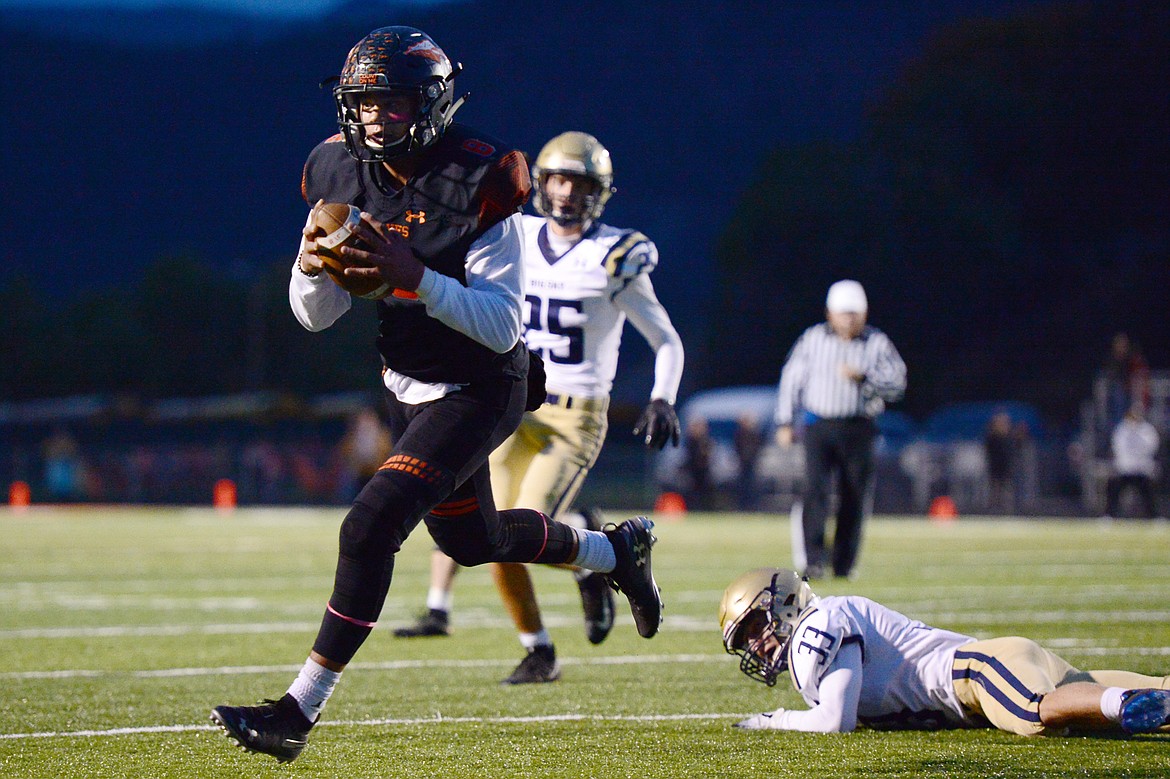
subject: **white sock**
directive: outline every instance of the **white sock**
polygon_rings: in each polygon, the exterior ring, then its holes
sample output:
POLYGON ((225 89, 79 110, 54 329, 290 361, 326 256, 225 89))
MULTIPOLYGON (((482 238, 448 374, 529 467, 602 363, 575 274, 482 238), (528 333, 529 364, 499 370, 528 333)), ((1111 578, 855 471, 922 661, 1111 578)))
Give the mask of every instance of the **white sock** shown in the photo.
POLYGON ((567 512, 560 517, 559 521, 563 523, 574 527, 583 529, 587 527, 587 522, 584 516, 578 512, 567 512))
POLYGON ((606 573, 613 571, 616 565, 616 559, 612 544, 603 532, 572 528, 578 540, 578 553, 572 564, 585 569, 606 573))
POLYGON ((453 597, 453 591, 432 587, 428 591, 426 605, 428 609, 438 610, 446 612, 450 612, 452 607, 453 597))
POLYGON ((553 644, 551 637, 546 629, 542 628, 539 632, 533 633, 519 633, 518 636, 521 644, 526 650, 531 651, 537 646, 552 646, 553 644))
POLYGON ((1119 687, 1110 687, 1105 690, 1101 697, 1100 706, 1102 714, 1109 720, 1113 722, 1119 722, 1120 718, 1122 701, 1123 695, 1129 690, 1119 687))
POLYGON ((329 670, 310 658, 306 662, 288 691, 297 702, 302 712, 310 722, 316 722, 326 702, 331 695, 341 675, 342 672, 329 670))

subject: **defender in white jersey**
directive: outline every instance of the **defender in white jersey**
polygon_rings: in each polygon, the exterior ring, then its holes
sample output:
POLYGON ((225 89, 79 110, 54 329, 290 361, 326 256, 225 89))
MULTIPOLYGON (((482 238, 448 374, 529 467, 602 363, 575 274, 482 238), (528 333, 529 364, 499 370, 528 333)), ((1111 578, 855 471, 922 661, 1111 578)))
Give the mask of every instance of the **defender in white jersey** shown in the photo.
MULTIPOLYGON (((517 431, 494 451, 489 460, 493 494, 499 507, 518 505, 536 508, 554 518, 565 517, 602 448, 607 431, 607 408, 616 370, 624 323, 629 320, 655 351, 655 377, 649 403, 634 431, 652 449, 679 442, 679 424, 673 408, 681 378, 684 358, 682 342, 654 291, 649 275, 659 262, 655 244, 639 231, 605 225, 598 220, 613 191, 609 151, 591 135, 567 131, 546 144, 533 164, 534 206, 541 215, 521 217, 525 264, 524 338, 529 348, 543 356, 548 401, 536 411, 526 413, 517 431)), ((524 564, 492 565, 497 586, 528 654, 505 683, 553 682, 560 674, 551 637, 543 625, 529 573, 524 564)), ((433 554, 428 609, 417 624, 394 631, 400 637, 447 635, 455 563, 437 550, 433 554)), ((613 598, 603 578, 577 569, 589 642, 596 644, 604 640, 613 624, 613 598)), ((595 512, 585 511, 575 521, 595 530, 600 525, 595 512)))
POLYGON ((740 669, 751 678, 773 685, 784 670, 788 670, 794 686, 811 708, 802 711, 781 709, 753 716, 735 725, 744 729, 774 729, 819 732, 850 732, 859 724, 876 729, 931 729, 965 727, 992 727, 1022 735, 1058 734, 1070 731, 1117 730, 1130 734, 1170 730, 1170 676, 1152 677, 1125 671, 1081 671, 1029 639, 1014 637, 981 640, 927 625, 861 596, 815 597, 806 579, 789 570, 762 568, 741 575, 726 588, 719 611, 725 650, 741 657, 740 669))

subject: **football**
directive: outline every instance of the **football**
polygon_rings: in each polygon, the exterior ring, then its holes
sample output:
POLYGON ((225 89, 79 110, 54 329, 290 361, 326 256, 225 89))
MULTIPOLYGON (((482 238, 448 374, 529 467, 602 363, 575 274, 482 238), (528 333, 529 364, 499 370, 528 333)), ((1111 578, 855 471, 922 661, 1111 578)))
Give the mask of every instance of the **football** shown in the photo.
POLYGON ((347 245, 363 249, 370 248, 356 236, 356 226, 361 223, 360 208, 344 203, 322 203, 314 207, 313 215, 314 233, 318 255, 324 263, 324 268, 331 280, 354 296, 376 300, 385 297, 392 289, 379 277, 371 279, 344 276, 345 267, 361 265, 339 254, 340 247, 347 245))

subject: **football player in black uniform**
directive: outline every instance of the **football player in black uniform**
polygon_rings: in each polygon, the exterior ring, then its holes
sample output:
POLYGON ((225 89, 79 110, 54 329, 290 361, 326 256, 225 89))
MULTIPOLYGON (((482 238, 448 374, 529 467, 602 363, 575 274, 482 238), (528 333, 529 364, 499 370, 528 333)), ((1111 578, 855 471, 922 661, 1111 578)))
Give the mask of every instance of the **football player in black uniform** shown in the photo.
MULTIPOLYGON (((342 523, 334 587, 309 658, 284 697, 256 706, 217 706, 210 716, 240 747, 290 761, 296 758, 340 676, 376 623, 391 582, 396 551, 421 520, 444 553, 466 567, 491 562, 568 563, 607 574, 612 587, 627 594, 639 634, 652 638, 661 623, 661 600, 651 570, 652 523, 641 516, 601 531, 578 530, 530 509, 496 511, 486 465, 489 453, 516 428, 526 407, 544 401, 543 372, 520 338, 523 270, 518 212, 531 190, 524 156, 491 137, 451 122, 463 99, 455 97, 454 80, 459 70, 429 36, 410 27, 375 29, 350 50, 334 93, 340 133, 315 147, 306 163, 302 187, 306 202, 346 202, 360 207, 364 216, 358 232, 369 250, 345 246, 341 255, 361 266, 345 270, 346 280, 381 281, 387 292, 378 302, 380 351, 395 446, 389 458, 361 491, 342 523)), ((311 212, 290 281, 290 306, 308 330, 324 330, 349 309, 353 297, 323 271, 311 212)))

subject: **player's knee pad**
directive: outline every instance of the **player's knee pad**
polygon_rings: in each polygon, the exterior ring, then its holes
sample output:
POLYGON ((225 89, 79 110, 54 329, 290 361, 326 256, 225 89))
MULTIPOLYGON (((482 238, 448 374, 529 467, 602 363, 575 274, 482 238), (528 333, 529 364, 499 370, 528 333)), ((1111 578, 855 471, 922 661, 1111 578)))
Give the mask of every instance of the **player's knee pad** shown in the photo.
MULTIPOLYGON (((465 514, 457 517, 432 515, 428 520, 428 528, 433 538, 441 551, 460 565, 466 567, 481 565, 494 560, 495 539, 489 532, 482 514, 477 510, 472 514, 465 514)), ((435 506, 435 511, 442 511, 443 505, 435 506)))
POLYGON ((406 538, 432 505, 439 499, 445 486, 450 480, 449 476, 433 472, 426 478, 418 468, 384 467, 369 480, 356 499, 342 524, 340 534, 340 550, 342 555, 354 558, 382 558, 396 553, 406 538))

